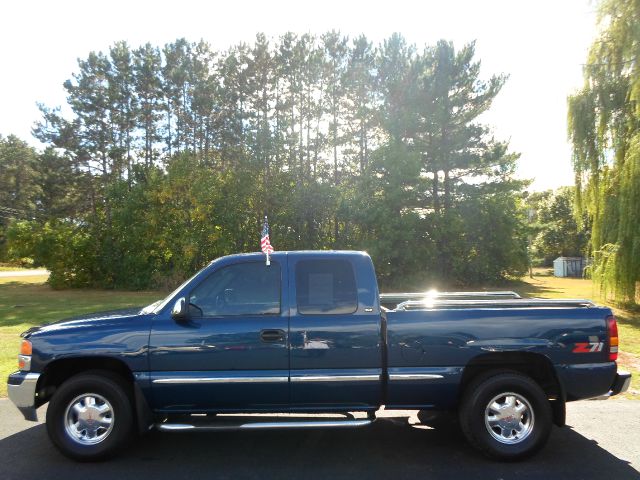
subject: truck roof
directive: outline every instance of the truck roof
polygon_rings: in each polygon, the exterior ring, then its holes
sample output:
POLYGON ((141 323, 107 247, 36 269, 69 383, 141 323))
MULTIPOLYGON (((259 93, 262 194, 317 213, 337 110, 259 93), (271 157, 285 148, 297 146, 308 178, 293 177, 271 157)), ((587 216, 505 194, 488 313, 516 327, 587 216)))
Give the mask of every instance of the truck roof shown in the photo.
MULTIPOLYGON (((270 258, 276 258, 280 256, 295 255, 300 255, 317 257, 322 258, 326 257, 345 256, 369 256, 367 252, 354 250, 291 250, 289 251, 277 251, 270 254, 270 258)), ((240 253, 219 257, 219 259, 226 259, 236 257, 263 257, 266 255, 262 252, 250 252, 248 253, 240 253)))

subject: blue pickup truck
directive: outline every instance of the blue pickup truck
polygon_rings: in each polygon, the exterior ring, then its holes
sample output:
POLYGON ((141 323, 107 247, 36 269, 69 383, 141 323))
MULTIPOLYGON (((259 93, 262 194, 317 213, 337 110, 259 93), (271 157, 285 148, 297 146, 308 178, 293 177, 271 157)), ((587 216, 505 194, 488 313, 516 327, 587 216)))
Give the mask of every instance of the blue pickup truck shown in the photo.
POLYGON ((618 394, 628 388, 631 375, 617 371, 618 328, 611 311, 584 300, 525 299, 512 292, 405 294, 379 294, 373 263, 366 253, 350 251, 300 251, 274 253, 268 266, 261 253, 233 255, 214 260, 164 299, 139 310, 98 314, 33 328, 23 334, 18 371, 8 377, 9 396, 27 419, 36 420, 36 408, 49 401, 45 422, 52 442, 63 454, 78 460, 97 460, 113 455, 133 435, 154 428, 164 431, 282 428, 362 427, 373 422, 378 408, 456 411, 462 430, 471 444, 494 459, 515 460, 532 454, 544 445, 554 424, 564 425, 566 401, 618 394))

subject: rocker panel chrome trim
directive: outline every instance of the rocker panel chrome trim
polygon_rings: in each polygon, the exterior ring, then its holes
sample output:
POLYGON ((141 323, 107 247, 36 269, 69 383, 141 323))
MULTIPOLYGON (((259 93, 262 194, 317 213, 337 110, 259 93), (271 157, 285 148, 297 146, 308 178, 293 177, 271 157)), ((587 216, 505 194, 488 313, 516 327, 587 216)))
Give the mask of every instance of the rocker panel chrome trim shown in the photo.
POLYGON ((443 375, 435 374, 420 374, 414 373, 416 374, 389 374, 389 379, 392 380, 408 380, 406 381, 413 380, 427 380, 440 379, 444 378, 443 375))
POLYGON ((291 381, 296 383, 305 382, 338 382, 379 381, 381 375, 374 374, 372 375, 303 375, 291 376, 291 381))
POLYGON ((268 377, 263 377, 186 377, 164 378, 153 379, 153 384, 201 384, 224 383, 284 383, 288 382, 289 378, 285 376, 268 377))

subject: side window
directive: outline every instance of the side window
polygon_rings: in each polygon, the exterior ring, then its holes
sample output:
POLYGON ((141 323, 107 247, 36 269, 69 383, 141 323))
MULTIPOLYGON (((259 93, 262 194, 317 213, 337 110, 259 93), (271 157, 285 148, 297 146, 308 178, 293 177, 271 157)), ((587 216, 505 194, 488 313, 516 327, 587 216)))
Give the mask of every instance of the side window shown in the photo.
POLYGON ((275 315, 280 313, 281 282, 281 269, 278 263, 272 261, 270 266, 266 266, 264 262, 240 263, 221 268, 212 274, 193 290, 189 298, 189 311, 192 316, 267 315, 275 315))
POLYGON ((309 260, 296 263, 296 297, 298 312, 302 314, 311 314, 315 315, 328 314, 347 314, 354 313, 357 308, 357 294, 355 277, 351 263, 344 260, 309 260))

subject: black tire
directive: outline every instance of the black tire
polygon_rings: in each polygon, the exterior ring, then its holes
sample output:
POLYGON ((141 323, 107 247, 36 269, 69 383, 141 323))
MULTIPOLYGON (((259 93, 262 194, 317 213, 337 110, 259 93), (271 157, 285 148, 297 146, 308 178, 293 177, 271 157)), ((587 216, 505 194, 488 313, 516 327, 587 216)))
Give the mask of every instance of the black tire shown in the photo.
MULTIPOLYGON (((80 461, 97 461, 106 459, 112 456, 126 444, 131 435, 134 419, 129 387, 125 381, 119 377, 108 372, 94 372, 76 375, 64 382, 57 390, 49 403, 46 418, 47 431, 50 438, 59 451, 69 458, 80 461), (101 427, 100 433, 95 437, 104 436, 102 440, 96 443, 88 444, 79 439, 75 439, 66 427, 67 408, 79 398, 84 401, 83 394, 94 394, 98 404, 101 404, 100 397, 107 401, 111 411, 109 415, 112 423, 109 429, 101 427)), ((90 418, 90 422, 95 421, 90 418)))
POLYGON ((462 430, 470 444, 490 458, 505 461, 513 461, 523 459, 534 454, 544 446, 548 439, 552 426, 552 413, 549 401, 540 386, 528 376, 515 372, 497 372, 477 379, 466 389, 459 411, 459 419, 462 430), (491 427, 491 423, 496 424, 500 414, 494 415, 495 409, 488 409, 490 404, 509 408, 509 404, 514 405, 523 412, 512 415, 513 410, 505 412, 504 423, 491 427), (511 392, 515 395, 505 395, 511 392), (519 416, 520 420, 516 427, 519 416))

